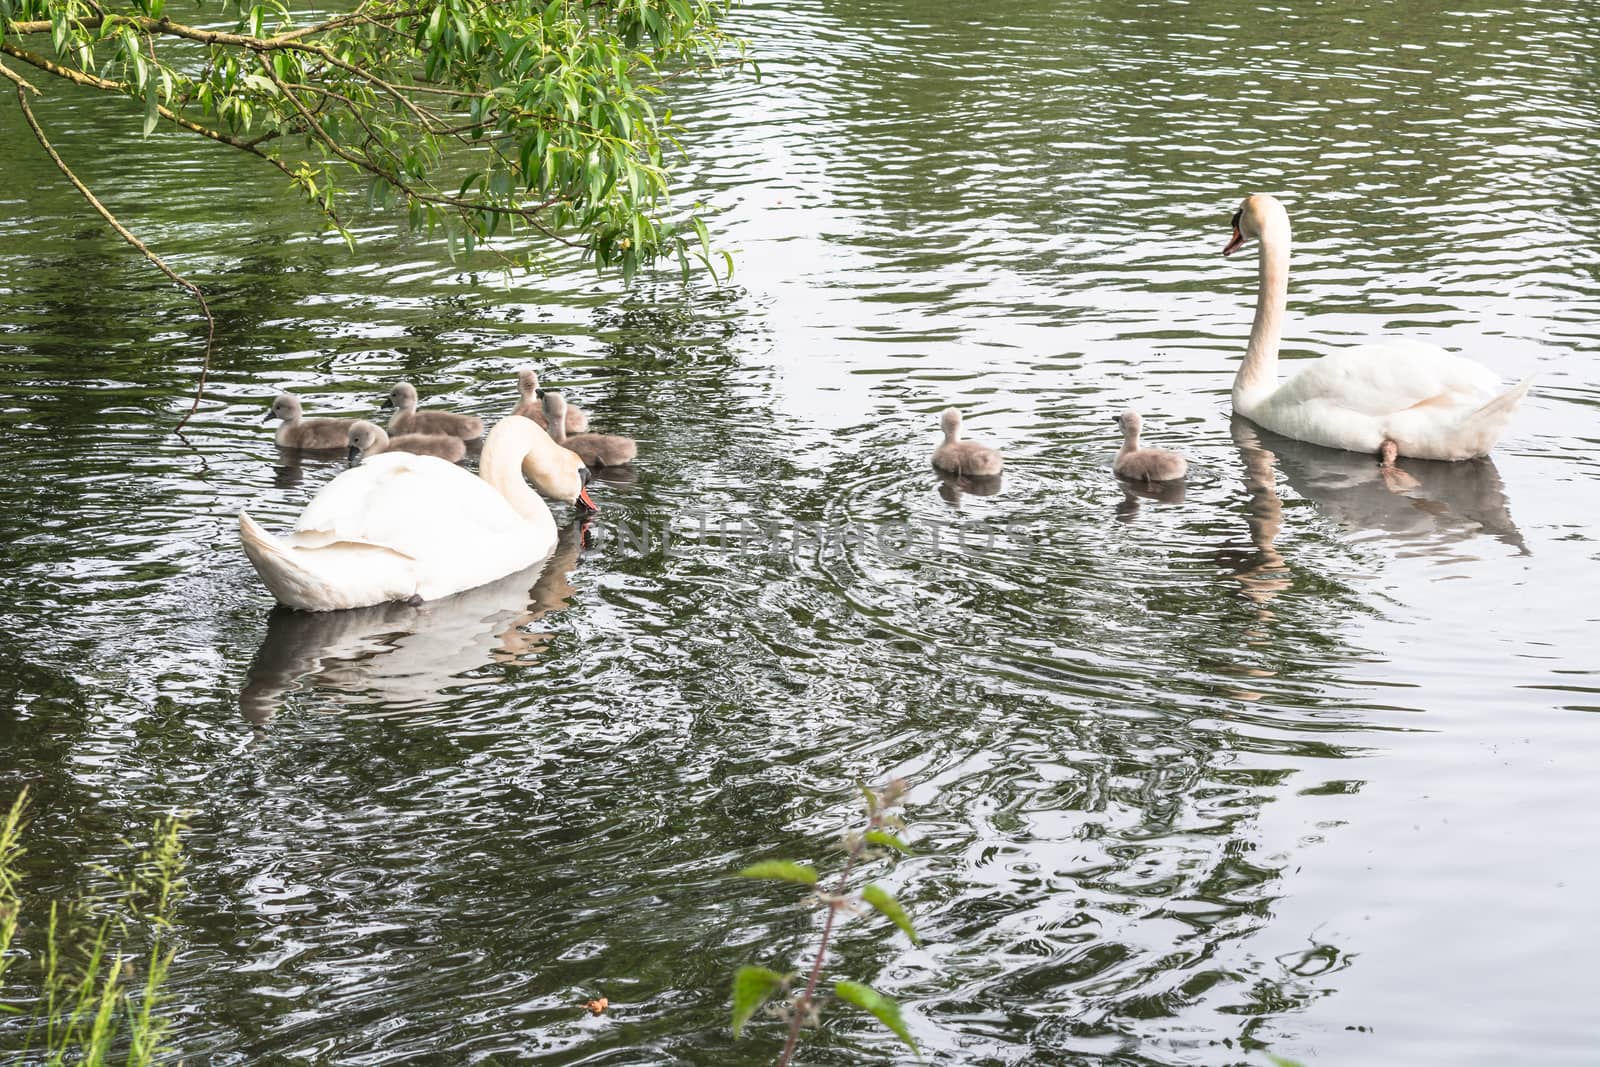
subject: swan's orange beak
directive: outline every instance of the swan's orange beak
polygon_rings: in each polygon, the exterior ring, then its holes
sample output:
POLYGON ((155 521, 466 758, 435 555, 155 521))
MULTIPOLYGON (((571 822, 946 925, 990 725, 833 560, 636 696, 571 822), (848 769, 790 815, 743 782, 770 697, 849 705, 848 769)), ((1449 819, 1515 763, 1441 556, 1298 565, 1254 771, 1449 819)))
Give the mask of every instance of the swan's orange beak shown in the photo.
POLYGON ((581 509, 591 513, 597 512, 598 508, 587 493, 586 486, 580 488, 576 503, 581 509))
POLYGON ((1222 251, 1222 255, 1227 256, 1236 251, 1244 244, 1245 239, 1237 225, 1233 229, 1232 237, 1227 243, 1222 251))

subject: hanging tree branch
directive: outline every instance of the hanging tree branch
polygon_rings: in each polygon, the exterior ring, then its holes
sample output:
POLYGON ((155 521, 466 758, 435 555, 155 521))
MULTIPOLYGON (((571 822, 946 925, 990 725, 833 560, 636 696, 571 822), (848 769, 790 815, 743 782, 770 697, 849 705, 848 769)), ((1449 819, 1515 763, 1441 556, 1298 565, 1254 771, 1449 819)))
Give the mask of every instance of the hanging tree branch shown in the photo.
POLYGON ((192 293, 198 303, 207 323, 207 334, 199 379, 190 408, 173 429, 179 433, 197 410, 207 380, 215 333, 215 322, 204 295, 200 288, 174 270, 117 219, 71 169, 55 149, 35 116, 28 100, 28 91, 39 92, 1 64, 0 72, 16 83, 18 103, 25 120, 37 141, 57 167, 83 197, 121 237, 171 280, 192 293))
MULTIPOLYGON (((548 245, 578 249, 599 268, 620 267, 625 279, 665 255, 674 255, 687 273, 691 255, 711 267, 711 246, 702 220, 669 212, 667 151, 678 148, 670 111, 658 114, 655 103, 663 83, 676 76, 742 62, 742 49, 716 27, 728 0, 363 0, 349 13, 297 20, 288 0, 224 0, 238 12, 233 27, 188 26, 163 14, 167 0, 0 0, 0 55, 73 89, 122 96, 142 110, 145 134, 178 130, 233 149, 276 169, 351 246, 356 241, 340 210, 362 191, 372 209, 404 208, 411 227, 444 232, 453 252, 489 245, 511 265, 527 265, 548 245), (509 258, 501 246, 517 243, 530 250, 509 258)), ((36 139, 91 206, 134 248, 199 300, 209 328, 197 397, 179 427, 196 412, 209 368, 216 326, 199 288, 173 270, 114 217, 62 160, 28 102, 41 87, 0 62, 0 76, 16 85, 20 109, 36 139)))
POLYGON ((146 133, 164 123, 265 159, 299 187, 333 229, 355 240, 334 209, 344 178, 355 177, 379 206, 395 201, 409 209, 411 223, 462 240, 466 249, 525 227, 545 241, 579 248, 600 267, 621 266, 625 277, 664 254, 694 255, 710 266, 710 248, 699 221, 665 218, 670 114, 658 115, 651 99, 671 77, 743 62, 741 49, 715 25, 728 0, 363 0, 354 11, 296 26, 289 0, 234 0, 242 15, 232 29, 184 24, 163 13, 166 0, 0 0, 0 52, 79 86, 128 95, 144 104, 146 133), (54 60, 18 42, 48 34, 56 51, 54 60), (176 49, 182 61, 165 60, 156 43, 176 49), (453 196, 436 187, 441 178, 461 188, 453 196), (109 77, 96 68, 120 64, 122 77, 109 77))

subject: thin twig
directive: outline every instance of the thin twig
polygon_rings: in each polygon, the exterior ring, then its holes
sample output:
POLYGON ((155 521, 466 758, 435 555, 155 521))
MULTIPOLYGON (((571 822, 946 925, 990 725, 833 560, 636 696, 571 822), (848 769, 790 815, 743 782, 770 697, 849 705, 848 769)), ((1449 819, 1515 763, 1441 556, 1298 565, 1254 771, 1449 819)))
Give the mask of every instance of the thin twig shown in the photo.
POLYGON ((200 375, 191 407, 174 429, 180 432, 197 410, 207 379, 215 332, 215 322, 204 295, 197 286, 175 271, 121 223, 77 176, 54 148, 33 113, 23 84, 19 82, 17 92, 19 104, 24 117, 36 139, 58 168, 88 202, 120 236, 175 283, 191 292, 197 300, 207 322, 207 336, 200 375))

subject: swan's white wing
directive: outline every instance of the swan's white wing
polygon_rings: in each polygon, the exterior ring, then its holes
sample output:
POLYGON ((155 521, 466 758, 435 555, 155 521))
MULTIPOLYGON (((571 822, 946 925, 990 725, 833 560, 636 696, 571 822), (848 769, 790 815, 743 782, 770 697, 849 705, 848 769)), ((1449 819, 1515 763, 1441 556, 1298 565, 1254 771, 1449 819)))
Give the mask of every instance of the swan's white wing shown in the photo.
POLYGON ((305 548, 342 542, 381 546, 419 561, 432 561, 453 557, 469 560, 479 553, 491 552, 526 533, 526 524, 491 486, 461 468, 438 458, 404 453, 383 453, 336 477, 311 501, 296 523, 294 543, 305 548))
POLYGON ((1400 340, 1339 351, 1308 363, 1272 396, 1270 404, 1277 409, 1323 402, 1366 416, 1388 416, 1416 407, 1463 408, 1470 410, 1490 400, 1502 388, 1494 373, 1473 361, 1420 342, 1400 340))

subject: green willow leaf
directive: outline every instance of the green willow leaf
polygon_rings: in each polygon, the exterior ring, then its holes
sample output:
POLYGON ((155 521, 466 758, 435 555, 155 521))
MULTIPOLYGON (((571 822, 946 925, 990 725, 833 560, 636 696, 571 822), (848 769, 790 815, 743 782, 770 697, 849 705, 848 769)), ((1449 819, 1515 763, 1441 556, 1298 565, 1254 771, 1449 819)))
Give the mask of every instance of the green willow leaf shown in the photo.
POLYGON ((158 83, 156 79, 151 78, 146 81, 145 87, 143 135, 147 137, 154 131, 160 120, 159 109, 158 83))
POLYGON ((884 830, 869 830, 865 835, 865 840, 870 844, 893 849, 903 853, 911 854, 911 848, 895 835, 884 830))
POLYGON ((732 988, 732 1028, 734 1039, 738 1038, 744 1025, 753 1015, 787 980, 786 976, 761 966, 744 966, 735 973, 732 988))
POLYGON ((897 900, 889 891, 874 883, 866 886, 862 891, 862 898, 878 911, 893 922, 916 944, 920 945, 921 941, 907 913, 897 900))
POLYGON ((230 0, 223 6, 234 31, 207 42, 203 58, 172 40, 205 33, 172 20, 169 0, 0 0, 1 20, 47 21, 63 78, 104 67, 108 86, 142 110, 147 133, 169 130, 159 119, 162 106, 183 118, 180 128, 217 139, 276 138, 266 153, 322 213, 326 223, 346 233, 336 209, 348 188, 381 187, 433 229, 443 211, 471 226, 477 239, 522 232, 587 250, 593 260, 634 281, 660 259, 698 257, 715 281, 731 257, 713 248, 704 223, 679 216, 669 200, 670 150, 680 148, 671 111, 651 104, 669 77, 725 58, 743 64, 743 47, 717 27, 726 5, 703 0, 602 0, 594 4, 470 4, 460 0, 426 0, 418 6, 380 4, 385 29, 324 17, 321 8, 278 0, 230 0), (448 194, 476 164, 504 177, 471 183, 455 196, 448 194), (323 170, 315 186, 295 179, 303 163, 323 170), (280 48, 260 39, 290 31, 296 44, 280 48), (92 26, 79 20, 105 7, 92 26))
POLYGON ((919 1062, 923 1062, 921 1053, 905 1022, 897 1002, 864 984, 846 981, 842 981, 835 984, 835 992, 838 997, 869 1012, 893 1032, 913 1051, 919 1062))
POLYGON ((738 872, 739 877, 787 881, 800 884, 815 885, 818 880, 817 870, 809 866, 782 860, 771 860, 756 863, 745 868, 738 872))

